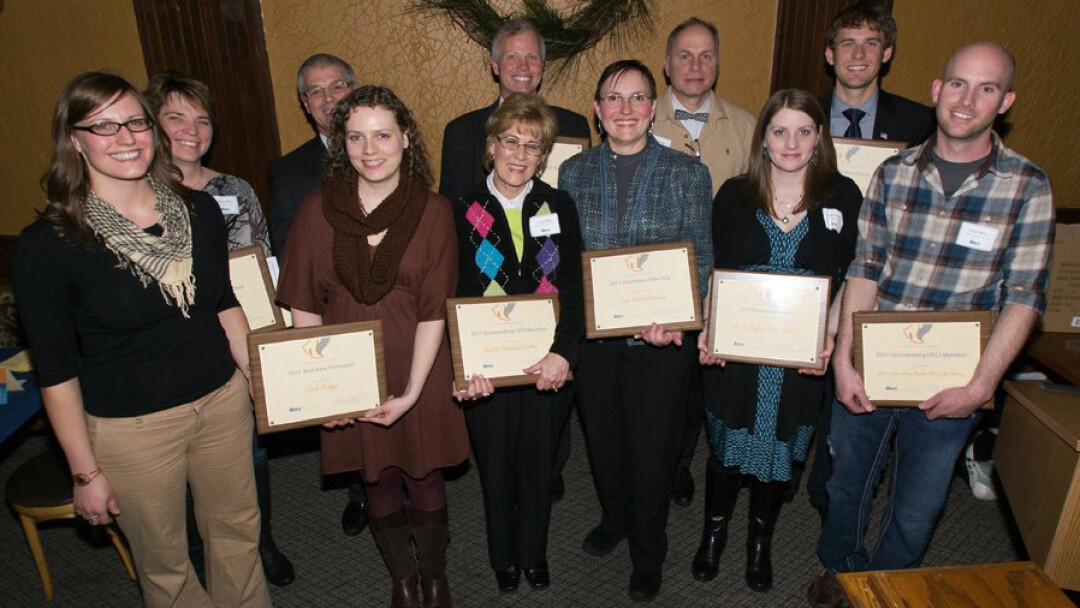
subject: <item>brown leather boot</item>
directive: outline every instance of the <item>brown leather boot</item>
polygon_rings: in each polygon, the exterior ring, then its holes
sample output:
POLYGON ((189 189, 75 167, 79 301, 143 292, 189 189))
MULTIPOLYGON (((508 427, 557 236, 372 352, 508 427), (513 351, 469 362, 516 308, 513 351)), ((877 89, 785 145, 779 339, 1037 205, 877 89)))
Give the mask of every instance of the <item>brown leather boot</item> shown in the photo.
POLYGON ((416 588, 417 584, 417 569, 411 539, 411 530, 408 517, 404 508, 385 517, 370 517, 370 527, 393 581, 391 603, 391 608, 417 608, 419 604, 416 588))
POLYGON ((436 511, 422 511, 409 508, 408 513, 416 548, 416 553, 420 574, 424 608, 451 608, 452 604, 450 591, 445 571, 445 558, 446 548, 449 540, 448 529, 447 508, 444 506, 436 511))

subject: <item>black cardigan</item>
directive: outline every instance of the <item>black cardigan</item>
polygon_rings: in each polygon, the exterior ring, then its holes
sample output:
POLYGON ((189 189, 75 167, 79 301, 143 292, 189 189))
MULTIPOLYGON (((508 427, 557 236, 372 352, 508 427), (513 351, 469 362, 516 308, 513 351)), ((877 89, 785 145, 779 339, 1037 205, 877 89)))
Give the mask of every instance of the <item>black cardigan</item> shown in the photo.
POLYGON ((507 218, 500 203, 488 190, 485 182, 472 196, 459 198, 453 201, 452 208, 458 236, 459 262, 457 297, 482 297, 493 280, 509 295, 536 294, 544 277, 558 290, 559 318, 551 351, 563 357, 574 367, 576 363, 579 345, 584 333, 584 312, 581 267, 582 242, 576 204, 564 191, 554 189, 539 179, 534 179, 532 189, 524 201, 522 212, 524 243, 521 263, 517 258, 507 218), (545 205, 559 218, 560 233, 548 236, 531 237, 528 221, 545 205), (477 263, 477 251, 485 241, 504 257, 494 279, 483 272, 477 263), (545 276, 538 258, 549 240, 556 249, 558 262, 551 272, 545 276), (485 216, 491 230, 484 236, 469 219, 470 209, 475 214, 485 216))

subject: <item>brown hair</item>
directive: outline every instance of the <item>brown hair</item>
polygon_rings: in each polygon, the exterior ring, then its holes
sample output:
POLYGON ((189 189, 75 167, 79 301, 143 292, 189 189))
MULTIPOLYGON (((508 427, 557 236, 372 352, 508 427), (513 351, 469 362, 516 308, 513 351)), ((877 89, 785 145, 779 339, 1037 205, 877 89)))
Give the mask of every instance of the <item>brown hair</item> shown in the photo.
POLYGON ((648 87, 648 94, 650 98, 655 100, 657 96, 657 89, 655 79, 650 69, 641 62, 635 59, 626 59, 614 62, 608 65, 602 72, 598 80, 594 94, 594 101, 600 102, 601 98, 601 91, 604 84, 610 79, 614 82, 621 78, 626 72, 635 71, 641 74, 645 80, 648 87))
POLYGON ((203 82, 174 71, 166 71, 155 75, 151 78, 148 87, 144 93, 155 117, 159 114, 171 95, 176 95, 185 101, 206 111, 212 121, 215 120, 212 95, 209 87, 203 82))
MULTIPOLYGON (((85 161, 72 143, 72 126, 94 113, 110 106, 126 94, 132 96, 141 106, 146 118, 153 120, 154 115, 142 93, 128 80, 116 73, 95 71, 81 74, 70 80, 59 93, 52 121, 52 160, 49 168, 42 178, 42 185, 47 195, 46 205, 37 215, 53 226, 59 236, 87 245, 97 244, 97 238, 85 219, 82 206, 90 190, 89 176, 85 161)), ((154 155, 148 171, 150 177, 174 191, 188 204, 189 190, 180 183, 181 172, 172 164, 168 144, 156 127, 153 131, 154 139, 154 155)))
POLYGON ((409 146, 404 149, 401 171, 421 179, 429 187, 434 183, 419 128, 412 114, 400 99, 388 88, 376 85, 366 85, 356 88, 339 102, 333 113, 329 138, 325 174, 329 178, 347 170, 355 170, 352 166, 345 147, 345 124, 356 107, 382 108, 392 113, 398 126, 408 136, 409 146))
POLYGON ((753 204, 771 215, 771 203, 773 195, 771 172, 771 162, 768 158, 764 143, 766 133, 772 120, 779 111, 786 108, 804 113, 812 119, 819 132, 819 138, 813 154, 814 158, 808 166, 804 179, 803 198, 794 212, 808 211, 817 207, 829 194, 839 176, 836 167, 835 151, 823 111, 818 103, 809 92, 797 89, 784 89, 772 95, 761 110, 752 140, 747 176, 753 204))
POLYGON ((558 131, 557 118, 540 96, 532 93, 510 95, 487 119, 485 127, 485 148, 484 165, 487 170, 491 170, 493 160, 487 152, 495 142, 498 135, 510 129, 517 123, 536 129, 541 144, 544 148, 538 167, 542 171, 558 131))
POLYGON ((869 0, 863 0, 847 7, 838 13, 834 18, 827 29, 825 41, 827 47, 835 49, 836 39, 840 30, 845 28, 856 29, 863 27, 882 34, 883 50, 895 46, 897 35, 897 26, 895 20, 887 9, 879 1, 869 0))

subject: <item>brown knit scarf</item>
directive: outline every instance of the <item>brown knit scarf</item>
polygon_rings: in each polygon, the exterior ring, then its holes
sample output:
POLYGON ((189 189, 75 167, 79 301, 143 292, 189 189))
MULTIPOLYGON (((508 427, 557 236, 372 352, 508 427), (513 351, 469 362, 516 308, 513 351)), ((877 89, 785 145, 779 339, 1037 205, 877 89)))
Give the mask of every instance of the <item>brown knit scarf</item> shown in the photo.
POLYGON ((334 269, 338 278, 358 302, 371 305, 379 301, 390 291, 395 283, 400 262, 421 218, 428 194, 424 181, 402 172, 397 188, 370 214, 364 214, 358 192, 358 174, 354 171, 345 171, 328 179, 324 185, 323 210, 326 219, 334 231, 333 254, 334 269), (374 258, 369 260, 368 236, 380 233, 384 230, 388 231, 374 252, 374 258))

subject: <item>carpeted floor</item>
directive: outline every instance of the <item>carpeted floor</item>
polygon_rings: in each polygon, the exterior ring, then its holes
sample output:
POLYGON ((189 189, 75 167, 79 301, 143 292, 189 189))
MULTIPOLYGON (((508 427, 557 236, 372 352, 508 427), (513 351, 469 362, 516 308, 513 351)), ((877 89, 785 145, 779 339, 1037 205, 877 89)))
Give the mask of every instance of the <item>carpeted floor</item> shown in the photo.
MULTIPOLYGON (((625 541, 609 556, 595 559, 580 550, 583 537, 598 521, 598 507, 577 419, 572 420, 573 450, 566 472, 567 494, 553 509, 549 547, 552 587, 534 592, 524 582, 516 594, 498 595, 487 559, 480 485, 475 469, 467 469, 449 485, 452 539, 447 562, 456 606, 597 607, 632 605, 625 592, 631 569, 625 541)), ((277 607, 386 606, 389 602, 389 579, 369 532, 353 538, 342 535, 339 516, 346 500, 344 489, 325 489, 319 475, 315 433, 305 431, 271 438, 275 537, 296 566, 297 579, 287 588, 271 588, 277 607)), ((775 587, 765 595, 749 590, 743 581, 747 496, 743 491, 718 578, 706 584, 693 580, 689 571, 700 533, 702 510, 702 469, 706 447, 702 440, 693 466, 698 492, 691 507, 672 506, 668 528, 669 548, 661 594, 652 605, 666 607, 804 606, 807 584, 821 569, 814 552, 820 523, 802 491, 781 513, 774 543, 775 587)), ((56 591, 52 607, 121 607, 141 605, 137 584, 129 579, 110 545, 94 546, 81 524, 57 522, 43 527, 43 544, 56 591)), ((1022 559, 1022 549, 1015 544, 1009 515, 1004 503, 976 501, 960 477, 953 481, 949 502, 926 559, 926 565, 978 564, 1022 559)), ((0 522, 0 606, 47 606, 17 518, 9 512, 0 522)), ((18 465, 47 448, 49 442, 43 436, 14 437, 0 452, 0 481, 5 480, 18 465)))

